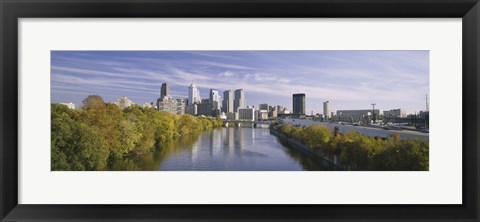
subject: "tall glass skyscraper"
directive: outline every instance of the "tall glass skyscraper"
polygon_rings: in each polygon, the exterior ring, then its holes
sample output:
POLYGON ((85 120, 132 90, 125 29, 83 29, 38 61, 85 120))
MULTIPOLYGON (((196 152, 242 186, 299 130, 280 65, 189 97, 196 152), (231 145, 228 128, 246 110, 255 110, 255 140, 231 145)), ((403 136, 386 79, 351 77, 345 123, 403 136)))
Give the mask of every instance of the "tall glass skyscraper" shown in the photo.
POLYGON ((245 93, 243 89, 237 89, 235 90, 234 107, 234 112, 238 112, 238 109, 241 108, 245 108, 245 93))
POLYGON ((296 93, 298 94, 293 94, 293 114, 298 115, 305 115, 305 94, 303 93, 296 93))

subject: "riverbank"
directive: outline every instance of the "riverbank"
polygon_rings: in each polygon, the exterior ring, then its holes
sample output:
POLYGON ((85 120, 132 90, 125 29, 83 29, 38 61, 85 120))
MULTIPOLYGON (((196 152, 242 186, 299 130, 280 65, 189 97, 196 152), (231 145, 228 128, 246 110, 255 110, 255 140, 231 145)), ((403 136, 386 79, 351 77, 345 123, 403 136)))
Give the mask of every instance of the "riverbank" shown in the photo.
POLYGON ((288 147, 296 150, 301 152, 318 161, 320 161, 323 166, 329 169, 340 171, 348 170, 348 167, 340 162, 338 156, 334 155, 329 156, 325 154, 322 150, 313 150, 304 144, 298 141, 288 137, 279 131, 272 127, 269 132, 280 140, 288 145, 288 147))
POLYGON ((293 126, 289 124, 283 124, 274 127, 272 130, 277 131, 286 138, 301 144, 296 146, 314 152, 318 152, 320 156, 325 158, 334 163, 339 163, 347 169, 361 171, 367 170, 384 171, 428 171, 429 167, 429 145, 428 140, 419 139, 405 140, 401 140, 399 135, 395 134, 385 139, 377 137, 367 136, 351 131, 344 133, 339 132, 338 127, 333 130, 325 126, 316 125, 306 126, 293 126))
POLYGON ((134 105, 121 109, 117 105, 110 103, 105 103, 101 97, 96 95, 90 95, 84 101, 84 106, 80 109, 69 109, 66 105, 56 104, 51 104, 51 170, 56 171, 109 170, 112 162, 127 161, 129 157, 150 153, 161 148, 170 141, 196 135, 222 126, 223 121, 218 118, 195 117, 190 115, 180 115, 164 112, 160 112, 152 108, 145 108, 134 105))

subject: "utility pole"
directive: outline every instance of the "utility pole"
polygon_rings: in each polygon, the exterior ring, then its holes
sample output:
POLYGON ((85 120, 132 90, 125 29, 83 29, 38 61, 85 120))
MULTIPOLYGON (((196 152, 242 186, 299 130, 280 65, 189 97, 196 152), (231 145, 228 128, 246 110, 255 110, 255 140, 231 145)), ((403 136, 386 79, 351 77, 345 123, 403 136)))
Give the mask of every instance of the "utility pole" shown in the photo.
POLYGON ((375 123, 375 112, 374 108, 376 104, 374 103, 371 104, 373 108, 372 109, 372 115, 373 123, 375 123))

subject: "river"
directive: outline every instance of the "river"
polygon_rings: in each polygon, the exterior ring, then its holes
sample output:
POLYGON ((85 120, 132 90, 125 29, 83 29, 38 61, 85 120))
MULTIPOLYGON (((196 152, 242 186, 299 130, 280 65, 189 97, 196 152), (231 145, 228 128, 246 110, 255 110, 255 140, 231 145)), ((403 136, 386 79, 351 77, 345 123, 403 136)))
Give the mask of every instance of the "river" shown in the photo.
POLYGON ((204 132, 199 135, 184 138, 165 144, 151 153, 127 158, 122 161, 118 161, 111 165, 110 170, 116 170, 120 171, 124 170, 173 171, 289 171, 316 170, 329 170, 320 164, 318 160, 314 160, 299 151, 292 149, 281 143, 278 138, 270 134, 269 128, 244 128, 230 127, 228 128, 220 128, 204 132))

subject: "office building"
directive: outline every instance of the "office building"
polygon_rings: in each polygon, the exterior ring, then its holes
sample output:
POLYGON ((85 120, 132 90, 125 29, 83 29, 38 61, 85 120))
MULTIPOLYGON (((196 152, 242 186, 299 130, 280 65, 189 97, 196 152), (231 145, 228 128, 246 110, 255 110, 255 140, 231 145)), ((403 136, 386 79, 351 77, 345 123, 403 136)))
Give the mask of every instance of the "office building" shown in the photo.
POLYGON ((164 111, 169 113, 181 115, 185 114, 186 106, 186 99, 180 98, 182 99, 174 99, 173 97, 169 96, 165 96, 162 98, 158 98, 157 101, 157 105, 158 111, 164 111))
POLYGON ((168 83, 163 83, 161 86, 160 98, 162 98, 166 96, 169 96, 170 94, 170 89, 168 83))
POLYGON ((186 105, 185 112, 185 113, 190 115, 195 116, 198 114, 198 104, 196 103, 188 105, 186 105))
POLYGON ((199 104, 197 104, 197 115, 202 116, 211 116, 212 114, 211 104, 210 104, 208 99, 204 99, 206 100, 201 100, 203 101, 199 104))
POLYGON ((187 99, 181 98, 180 99, 176 99, 176 101, 175 114, 182 115, 184 115, 185 114, 186 100, 187 99))
POLYGON ((255 113, 255 109, 253 108, 239 108, 238 111, 238 120, 245 121, 254 121, 256 120, 255 113))
POLYGON ((386 118, 405 118, 407 117, 406 112, 404 109, 394 109, 387 111, 383 111, 383 116, 386 118))
POLYGON ((116 104, 119 108, 123 110, 125 108, 135 104, 133 101, 129 100, 126 96, 122 96, 122 97, 116 100, 117 101, 113 103, 116 104))
MULTIPOLYGON (((351 122, 355 122, 366 121, 372 119, 372 109, 367 109, 363 110, 337 110, 336 119, 336 120, 340 121, 351 122)), ((375 116, 377 116, 381 115, 381 111, 378 109, 374 109, 375 116)))
POLYGON ((264 110, 268 111, 269 109, 267 108, 269 108, 268 104, 260 104, 259 106, 259 110, 264 110))
POLYGON ((234 111, 234 96, 232 91, 230 90, 226 90, 225 92, 224 90, 223 96, 222 111, 225 113, 233 113, 234 111))
POLYGON ((277 106, 272 106, 274 107, 269 107, 268 117, 269 119, 273 119, 277 118, 278 114, 277 106))
POLYGON ((177 103, 177 102, 173 97, 169 96, 164 96, 162 97, 157 99, 157 105, 158 111, 164 111, 172 114, 177 112, 177 107, 176 109, 177 103))
POLYGON ((303 93, 296 93, 298 94, 293 94, 293 114, 298 116, 303 115, 305 115, 305 94, 303 93))
POLYGON ((267 114, 269 114, 267 110, 259 110, 258 113, 258 120, 267 120, 269 115, 267 114))
POLYGON ((189 87, 188 99, 188 103, 187 105, 195 104, 196 103, 200 103, 201 98, 200 97, 200 92, 198 88, 192 83, 189 87))
POLYGON ((236 89, 234 93, 235 94, 234 103, 234 112, 238 112, 238 109, 241 108, 245 108, 245 93, 243 89, 236 89))
POLYGON ((214 116, 218 116, 220 113, 221 108, 221 104, 220 102, 221 98, 218 93, 218 90, 214 89, 211 89, 210 92, 209 96, 209 100, 211 105, 212 114, 210 115, 214 116))
POLYGON ((325 119, 327 120, 331 118, 330 108, 330 104, 329 101, 325 101, 327 102, 323 102, 323 114, 325 119))

